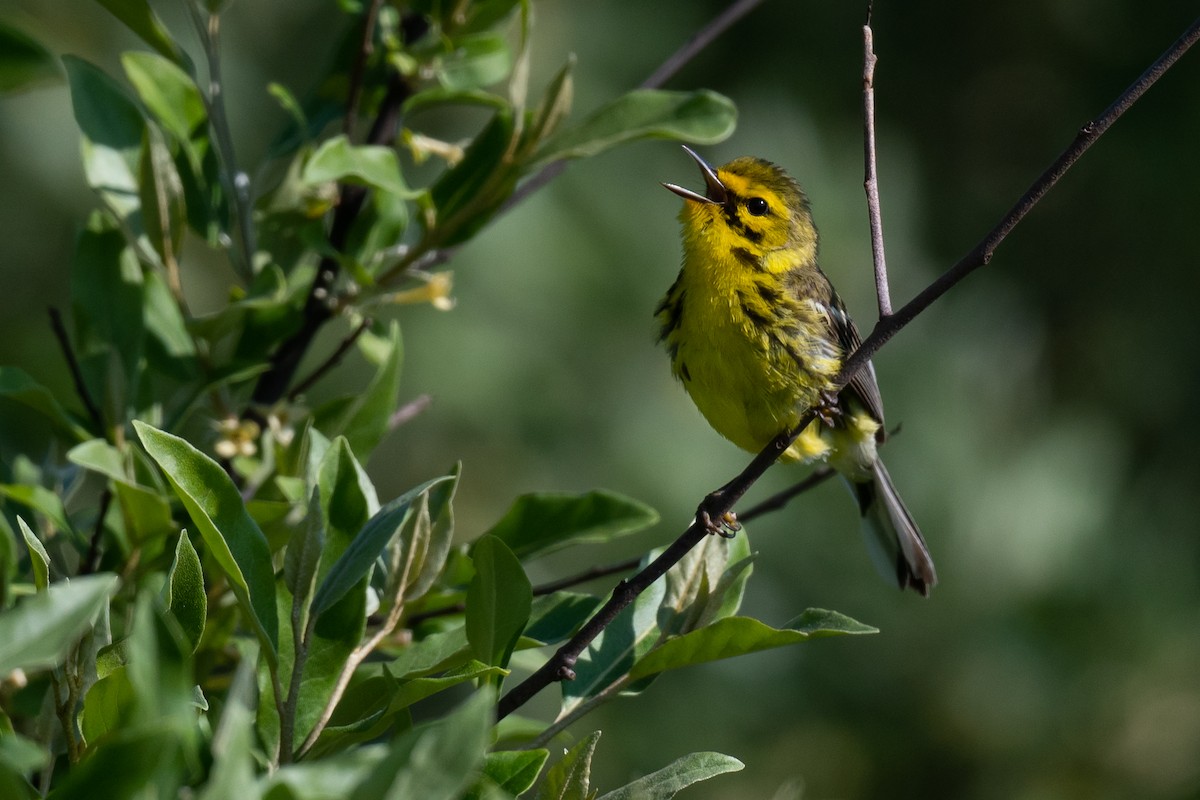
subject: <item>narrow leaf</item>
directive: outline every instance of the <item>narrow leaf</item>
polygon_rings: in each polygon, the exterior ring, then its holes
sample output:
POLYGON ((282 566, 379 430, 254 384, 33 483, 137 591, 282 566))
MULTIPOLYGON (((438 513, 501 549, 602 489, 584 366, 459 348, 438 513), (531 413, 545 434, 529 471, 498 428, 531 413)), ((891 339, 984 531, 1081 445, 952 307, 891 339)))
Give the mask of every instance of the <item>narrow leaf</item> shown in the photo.
POLYGON ((526 494, 518 498, 507 512, 487 533, 501 540, 521 559, 554 551, 570 544, 582 542, 603 542, 648 528, 659 520, 657 512, 641 502, 607 490, 595 490, 581 494, 551 493, 526 494))
POLYGON ((184 440, 136 420, 134 427, 146 451, 160 466, 198 529, 209 551, 227 577, 247 617, 253 624, 271 659, 278 649, 278 618, 275 604, 274 575, 270 550, 264 534, 248 513, 238 491, 227 474, 216 462, 184 440))
POLYGON ((284 580, 289 592, 303 602, 309 599, 314 588, 318 568, 325 539, 324 528, 319 489, 314 489, 309 503, 305 524, 297 527, 294 534, 286 549, 284 557, 284 580))
POLYGON ((701 752, 682 757, 666 767, 614 791, 602 795, 598 800, 670 800, 681 790, 695 783, 729 772, 741 771, 745 765, 735 758, 714 752, 701 752))
POLYGON ((22 32, 5 24, 0 24, 0 94, 12 94, 61 79, 55 58, 48 50, 33 38, 22 32))
POLYGON ((49 568, 50 562, 48 554, 43 544, 23 518, 18 514, 17 518, 19 527, 30 554, 31 563, 35 586, 39 592, 46 590, 49 584, 49 568))
POLYGON ((306 183, 315 184, 337 181, 368 186, 403 197, 414 197, 417 193, 408 188, 402 177, 398 158, 394 149, 380 146, 353 146, 343 134, 325 141, 310 158, 303 170, 302 177, 306 183))
POLYGON ((590 788, 590 770, 592 760, 601 732, 595 731, 572 747, 565 755, 548 770, 537 796, 538 800, 588 800, 592 795, 590 788))
POLYGON ((536 154, 538 163, 570 158, 590 157, 629 141, 648 138, 669 139, 700 144, 712 144, 722 141, 732 133, 736 120, 736 108, 728 98, 707 90, 684 92, 642 89, 632 91, 600 108, 577 126, 566 129, 546 141, 536 154))
POLYGON ((484 760, 483 774, 500 788, 514 796, 520 795, 532 787, 549 756, 549 751, 544 749, 537 749, 525 751, 504 751, 489 753, 484 760))
POLYGON ((468 640, 476 657, 487 664, 506 666, 518 639, 529 617, 532 597, 532 587, 515 555, 498 538, 486 536, 475 543, 472 553, 476 574, 467 591, 465 623, 468 640))
POLYGON ((171 38, 166 28, 154 12, 147 0, 96 0, 136 35, 164 56, 181 65, 190 67, 190 62, 186 55, 171 38))
POLYGON ((167 574, 164 591, 167 607, 178 621, 194 652, 198 646, 203 633, 207 615, 207 601, 200 559, 185 530, 180 534, 172 563, 167 574))
POLYGON ((756 619, 747 617, 728 617, 717 621, 707 627, 670 639, 639 660, 632 670, 630 677, 635 680, 665 671, 695 664, 739 656, 758 651, 791 645, 826 636, 874 633, 878 630, 835 612, 811 609, 784 629, 775 629, 756 619))
POLYGON ((343 554, 331 568, 320 585, 313 600, 312 613, 319 614, 337 601, 370 570, 376 559, 399 529, 416 498, 438 484, 451 478, 447 476, 427 481, 389 503, 370 519, 343 554))

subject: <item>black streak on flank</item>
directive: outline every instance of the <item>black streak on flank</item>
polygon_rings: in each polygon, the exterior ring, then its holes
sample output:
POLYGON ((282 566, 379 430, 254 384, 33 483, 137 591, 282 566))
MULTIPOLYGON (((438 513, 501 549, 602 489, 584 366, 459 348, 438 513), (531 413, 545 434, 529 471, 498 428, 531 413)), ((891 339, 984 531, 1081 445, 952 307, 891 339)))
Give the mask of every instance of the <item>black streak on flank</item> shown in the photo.
POLYGON ((778 291, 768 284, 762 283, 758 283, 756 288, 759 295, 768 306, 773 308, 780 302, 780 295, 778 291))
POLYGON ((691 376, 685 362, 680 362, 680 372, 684 380, 689 381, 691 380, 691 376))
POLYGON ((757 271, 761 271, 762 267, 760 262, 748 249, 740 247, 735 247, 730 251, 733 258, 745 267, 757 271))
POLYGON ((762 314, 755 310, 744 295, 739 295, 741 310, 752 323, 760 328, 768 328, 771 322, 770 317, 762 314))

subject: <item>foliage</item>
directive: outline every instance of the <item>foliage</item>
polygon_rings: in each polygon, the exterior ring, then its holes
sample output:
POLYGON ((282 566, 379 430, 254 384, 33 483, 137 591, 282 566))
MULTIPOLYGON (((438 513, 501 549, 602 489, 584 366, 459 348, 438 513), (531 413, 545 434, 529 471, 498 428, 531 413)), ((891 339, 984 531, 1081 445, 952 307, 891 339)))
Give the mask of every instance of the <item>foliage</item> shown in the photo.
MULTIPOLYGON (((597 731, 552 761, 547 745, 587 712, 619 694, 636 694, 667 670, 821 637, 874 630, 833 612, 809 611, 779 630, 737 614, 753 560, 746 537, 707 540, 615 621, 581 658, 555 721, 495 720, 494 709, 518 651, 561 643, 575 632, 602 599, 581 592, 533 588, 523 564, 553 550, 604 542, 657 523, 652 508, 612 492, 524 495, 487 531, 455 536, 456 465, 384 503, 363 465, 397 421, 403 346, 396 308, 415 301, 450 307, 450 274, 437 269, 502 211, 517 188, 539 168, 648 136, 709 143, 729 135, 735 114, 729 101, 710 92, 633 91, 571 125, 572 63, 567 63, 535 100, 528 84, 533 9, 518 0, 350 8, 344 46, 324 86, 302 102, 279 84, 269 90, 292 118, 262 165, 238 167, 221 94, 220 1, 189 5, 203 53, 194 57, 146 2, 99 1, 150 49, 122 54, 123 79, 78 56, 61 59, 82 141, 83 170, 99 205, 79 234, 71 270, 73 328, 59 340, 77 383, 78 404, 57 398, 24 371, 0 367, 3 514, 0 518, 0 791, 4 797, 170 797, 185 789, 202 798, 589 798, 597 731), (237 279, 221 309, 195 315, 184 290, 199 250, 228 260, 237 279), (303 392, 355 346, 374 374, 358 391, 309 409, 303 392), (462 143, 437 140, 419 125, 429 111, 453 115, 463 109, 486 109, 487 119, 462 143), (295 374, 319 327, 342 318, 354 332, 302 381, 295 374), (369 120, 372 132, 361 142, 354 131, 369 120)), ((602 797, 669 797, 694 782, 742 767, 731 756, 696 752, 602 797)), ((4 28, 0 90, 18 90, 54 78, 57 64, 49 51, 18 31, 4 28)))

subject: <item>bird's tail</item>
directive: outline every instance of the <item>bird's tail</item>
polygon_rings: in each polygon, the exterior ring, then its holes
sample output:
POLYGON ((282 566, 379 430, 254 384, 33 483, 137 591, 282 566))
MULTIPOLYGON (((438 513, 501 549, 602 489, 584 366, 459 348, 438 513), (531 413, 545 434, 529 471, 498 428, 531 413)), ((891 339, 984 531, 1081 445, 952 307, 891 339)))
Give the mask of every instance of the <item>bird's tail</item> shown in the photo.
POLYGON ((873 563, 883 576, 903 589, 910 587, 926 597, 937 581, 935 569, 923 537, 897 492, 888 472, 880 459, 876 460, 871 470, 872 480, 850 483, 859 505, 863 521, 863 532, 873 563))

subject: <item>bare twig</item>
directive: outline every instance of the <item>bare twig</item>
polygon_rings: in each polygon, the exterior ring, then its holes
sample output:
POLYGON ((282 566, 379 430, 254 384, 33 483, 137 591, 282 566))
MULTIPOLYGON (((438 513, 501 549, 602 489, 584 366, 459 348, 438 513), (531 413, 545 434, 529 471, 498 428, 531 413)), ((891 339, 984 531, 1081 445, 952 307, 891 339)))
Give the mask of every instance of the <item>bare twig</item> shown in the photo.
MULTIPOLYGON (((747 490, 794 440, 814 417, 810 410, 794 431, 779 435, 756 456, 745 470, 722 488, 706 496, 698 508, 695 521, 661 555, 633 577, 618 583, 610 598, 592 618, 540 668, 501 699, 498 709, 499 719, 507 716, 552 682, 573 679, 573 667, 579 655, 636 597, 707 536, 712 522, 722 520, 747 490)), ((864 366, 881 345, 967 274, 987 262, 996 247, 1082 154, 1118 118, 1200 37, 1200 18, 1152 66, 1103 113, 1081 130, 1074 143, 1033 185, 1004 218, 971 253, 895 314, 881 319, 870 336, 844 366, 835 384, 844 388, 856 372, 864 366)))
POLYGON ((229 198, 233 219, 233 263, 242 280, 248 283, 253 279, 254 231, 251 217, 250 184, 248 176, 237 169, 232 136, 226 113, 220 55, 220 14, 210 13, 205 17, 200 4, 186 3, 194 26, 203 46, 208 71, 209 83, 208 92, 203 94, 206 108, 213 130, 217 155, 222 167, 218 171, 223 190, 229 198))
POLYGON ((50 306, 48 310, 53 332, 58 341, 72 378, 77 394, 84 405, 97 435, 104 435, 104 421, 100 409, 91 396, 87 386, 74 350, 64 324, 61 313, 56 307, 50 306))
POLYGON ((864 188, 867 200, 879 317, 885 318, 891 315, 892 311, 886 264, 879 196, 876 151, 874 90, 874 72, 877 60, 873 47, 873 37, 871 25, 871 5, 868 4, 867 21, 863 28, 864 46, 863 98, 864 112, 864 153, 865 167, 864 188))
POLYGON ((395 411, 388 420, 388 430, 393 430, 405 424, 423 413, 432 404, 432 397, 428 394, 421 394, 416 397, 395 411))
POLYGON ((371 318, 365 318, 352 332, 345 337, 332 354, 307 377, 296 385, 287 395, 289 401, 293 401, 310 388, 327 373, 337 365, 362 334, 373 324, 371 318))

